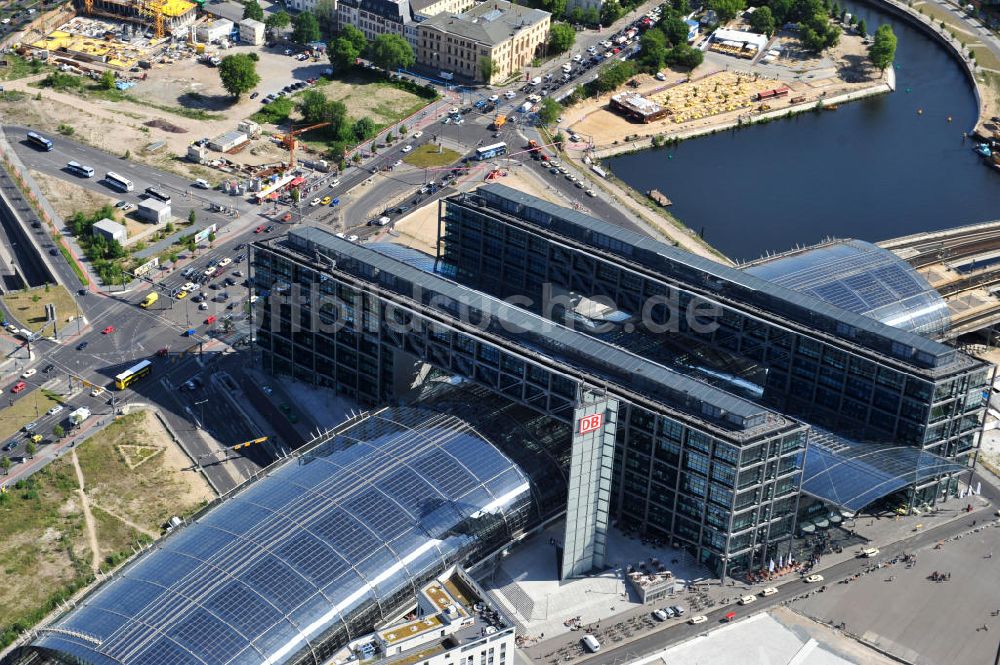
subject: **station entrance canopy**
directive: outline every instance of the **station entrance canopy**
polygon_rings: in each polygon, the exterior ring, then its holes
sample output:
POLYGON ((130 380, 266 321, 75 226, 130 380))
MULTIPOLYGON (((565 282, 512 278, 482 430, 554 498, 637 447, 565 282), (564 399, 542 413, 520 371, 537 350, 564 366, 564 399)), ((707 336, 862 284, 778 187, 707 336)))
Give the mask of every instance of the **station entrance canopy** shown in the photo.
POLYGON ((810 435, 805 457, 802 486, 803 492, 844 509, 857 512, 874 501, 909 486, 952 473, 968 470, 967 466, 915 447, 856 442, 814 428, 810 435))

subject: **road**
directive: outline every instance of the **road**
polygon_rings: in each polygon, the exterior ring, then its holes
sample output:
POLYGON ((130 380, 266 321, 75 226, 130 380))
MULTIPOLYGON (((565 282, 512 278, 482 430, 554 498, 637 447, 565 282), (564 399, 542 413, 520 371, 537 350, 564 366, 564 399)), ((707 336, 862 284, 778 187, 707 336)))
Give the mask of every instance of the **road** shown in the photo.
MULTIPOLYGON (((672 619, 661 629, 621 646, 609 649, 584 659, 590 665, 618 665, 665 648, 670 645, 701 635, 711 628, 724 623, 724 616, 729 612, 736 612, 738 619, 789 602, 802 595, 860 573, 873 564, 872 560, 863 558, 847 559, 828 568, 811 571, 821 573, 824 578, 823 584, 810 584, 798 581, 787 582, 777 586, 778 594, 764 598, 759 596, 750 610, 733 604, 705 613, 709 621, 698 626, 672 619)), ((932 529, 918 532, 911 536, 881 548, 879 559, 888 560, 904 553, 910 553, 968 531, 971 519, 977 518, 981 520, 991 515, 1000 499, 996 488, 984 482, 982 495, 990 500, 990 506, 932 529)))

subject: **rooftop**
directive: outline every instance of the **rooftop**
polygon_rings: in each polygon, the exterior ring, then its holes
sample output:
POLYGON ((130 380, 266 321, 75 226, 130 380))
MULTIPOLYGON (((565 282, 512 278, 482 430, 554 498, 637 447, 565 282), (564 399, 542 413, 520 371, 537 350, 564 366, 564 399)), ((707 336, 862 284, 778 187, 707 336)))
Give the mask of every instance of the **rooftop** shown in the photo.
POLYGON ((953 348, 918 334, 892 327, 868 317, 845 310, 810 295, 801 293, 624 228, 613 225, 571 209, 562 207, 501 184, 487 184, 478 188, 475 193, 451 197, 461 202, 480 203, 515 215, 523 223, 548 231, 627 261, 633 266, 653 272, 656 277, 722 302, 735 302, 743 309, 758 311, 801 325, 869 353, 877 352, 881 359, 891 359, 915 367, 932 369, 968 365, 969 357, 953 348), (533 210, 528 220, 520 211, 533 210))
POLYGON ((624 92, 613 96, 612 99, 619 104, 643 115, 649 115, 658 113, 663 109, 660 105, 649 99, 635 92, 624 92))
POLYGON ((602 386, 610 380, 618 391, 645 397, 669 412, 677 411, 732 436, 748 437, 797 426, 796 422, 758 405, 579 331, 563 326, 497 299, 422 270, 316 227, 292 229, 285 242, 285 247, 316 260, 336 259, 336 270, 380 285, 411 300, 419 292, 424 303, 432 293, 444 297, 434 304, 443 311, 463 306, 485 315, 489 325, 476 327, 481 332, 514 341, 522 355, 539 354, 539 358, 557 360, 563 373, 567 367, 583 371, 574 373, 581 381, 602 386))
POLYGON ((457 15, 439 14, 425 21, 420 25, 436 28, 482 44, 495 45, 508 40, 522 30, 529 28, 552 17, 550 13, 540 10, 514 4, 505 0, 492 0, 479 4, 463 14, 457 15))
POLYGON ((441 574, 481 548, 491 550, 512 538, 509 532, 481 534, 475 529, 483 514, 497 514, 497 521, 517 520, 528 499, 529 481, 514 463, 461 419, 420 409, 401 407, 382 410, 354 421, 278 463, 234 493, 215 502, 118 571, 49 626, 40 629, 32 646, 51 650, 64 659, 87 664, 138 663, 165 665, 298 662, 297 655, 322 643, 346 645, 349 633, 389 620, 406 607, 404 590, 441 574))

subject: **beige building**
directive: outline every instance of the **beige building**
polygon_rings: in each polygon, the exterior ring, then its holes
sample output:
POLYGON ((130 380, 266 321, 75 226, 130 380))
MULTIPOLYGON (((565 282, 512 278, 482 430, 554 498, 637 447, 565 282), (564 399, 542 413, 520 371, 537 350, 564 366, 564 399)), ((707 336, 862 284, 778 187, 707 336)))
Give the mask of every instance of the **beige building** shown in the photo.
POLYGON ((415 13, 427 17, 431 17, 441 14, 447 14, 449 15, 460 14, 469 10, 474 6, 476 0, 411 0, 411 5, 415 13))
POLYGON ((461 14, 439 14, 417 25, 417 43, 416 56, 418 64, 441 73, 445 79, 450 74, 457 78, 483 83, 491 83, 505 80, 528 65, 540 52, 548 37, 551 13, 514 4, 503 0, 489 0, 461 14), (486 60, 492 61, 492 74, 489 81, 484 80, 482 63, 486 60))

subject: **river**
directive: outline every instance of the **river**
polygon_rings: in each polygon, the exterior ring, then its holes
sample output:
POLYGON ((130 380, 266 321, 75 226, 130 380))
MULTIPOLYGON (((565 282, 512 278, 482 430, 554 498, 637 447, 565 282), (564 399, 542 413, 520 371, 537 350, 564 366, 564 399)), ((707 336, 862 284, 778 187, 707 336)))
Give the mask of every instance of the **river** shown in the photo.
POLYGON ((897 91, 889 94, 841 105, 838 110, 803 114, 770 123, 694 139, 666 148, 649 150, 605 160, 616 175, 641 193, 656 187, 673 200, 672 212, 713 246, 733 259, 743 260, 832 237, 851 237, 873 241, 1000 218, 1000 173, 984 165, 961 134, 974 128, 976 117, 975 95, 962 71, 945 48, 906 23, 869 6, 840 2, 841 6, 864 18, 871 34, 880 23, 890 23, 898 38, 896 58, 897 91))

